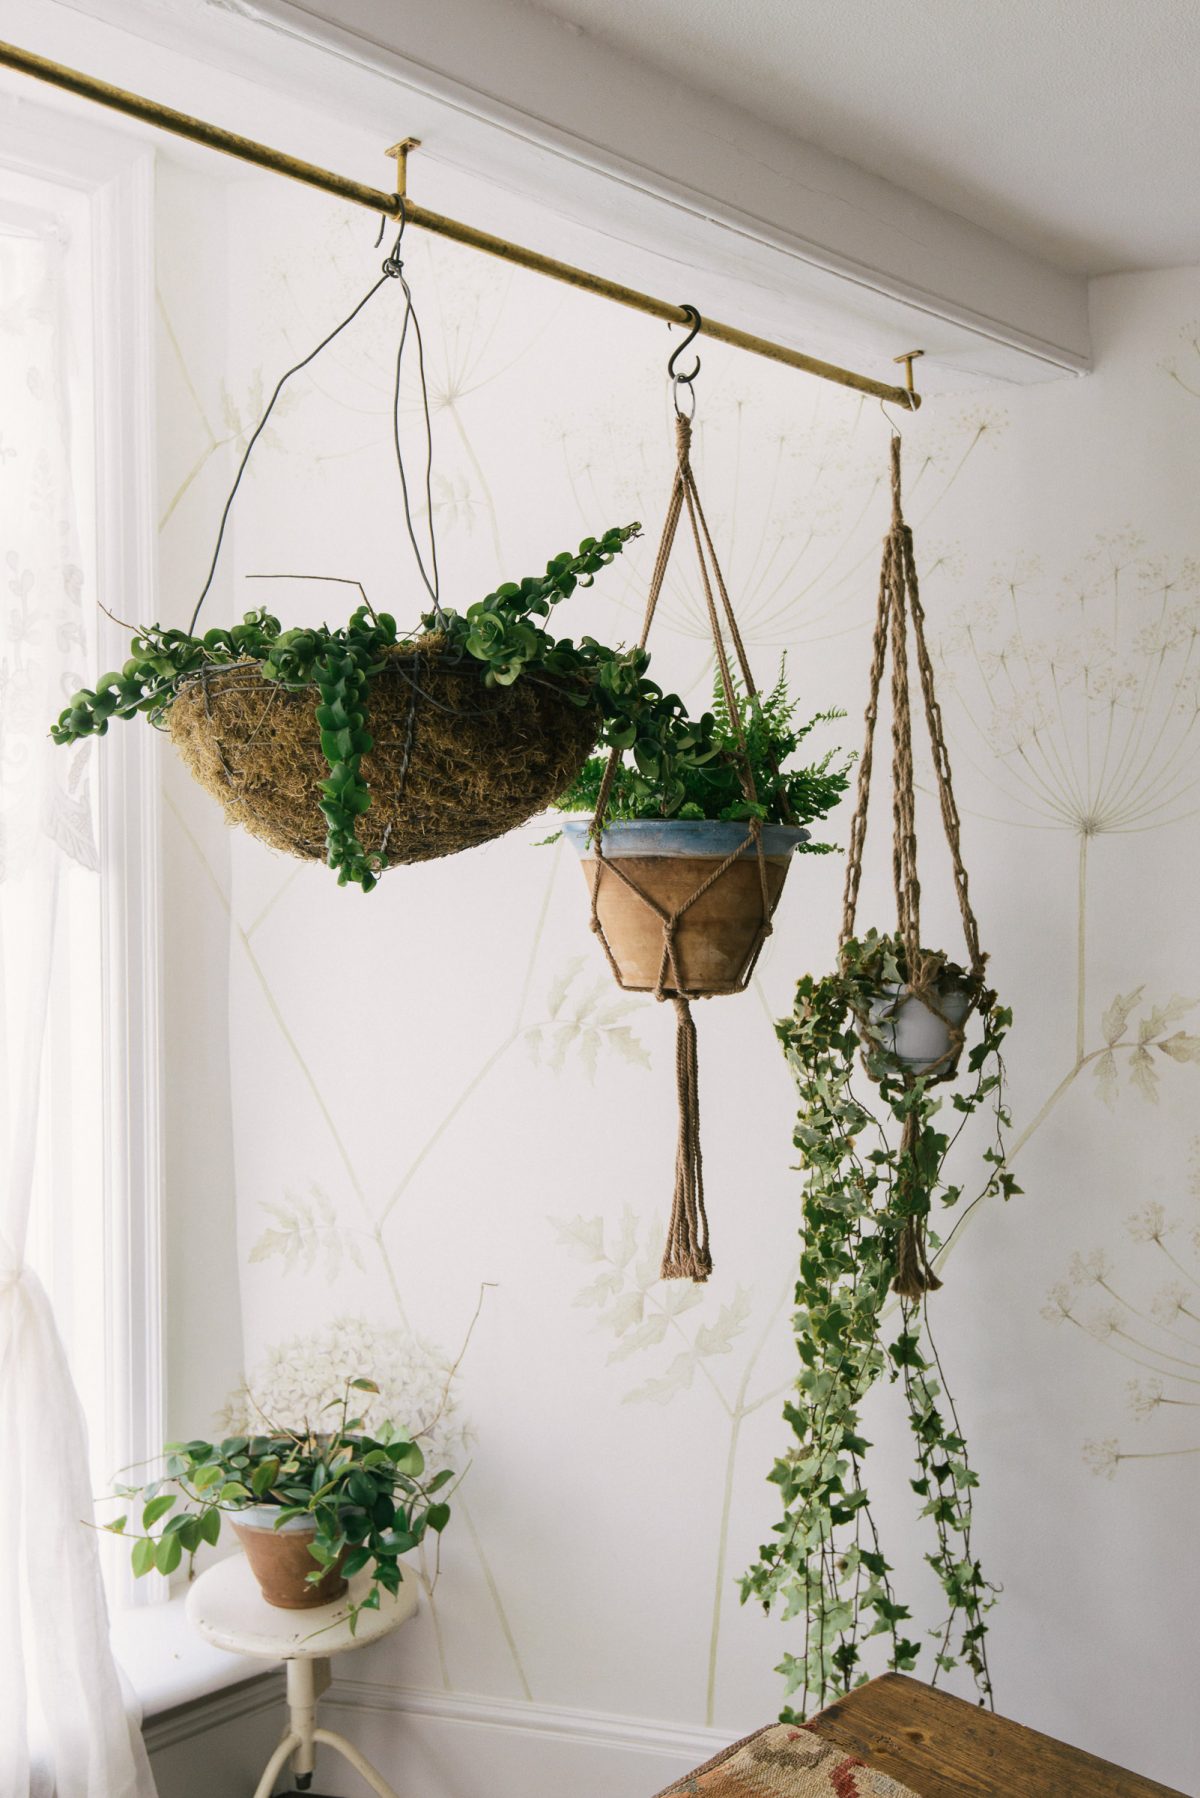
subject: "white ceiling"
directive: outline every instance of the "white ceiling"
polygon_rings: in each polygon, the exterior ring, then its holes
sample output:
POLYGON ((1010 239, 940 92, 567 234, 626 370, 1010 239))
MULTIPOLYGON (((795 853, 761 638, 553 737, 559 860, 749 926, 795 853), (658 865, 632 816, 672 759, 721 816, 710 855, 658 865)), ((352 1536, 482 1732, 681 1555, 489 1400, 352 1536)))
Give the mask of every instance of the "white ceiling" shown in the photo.
POLYGON ((575 25, 595 39, 945 208, 1064 270, 1086 274, 1200 262, 1200 4, 1195 0, 734 0, 554 0, 541 10, 575 25))

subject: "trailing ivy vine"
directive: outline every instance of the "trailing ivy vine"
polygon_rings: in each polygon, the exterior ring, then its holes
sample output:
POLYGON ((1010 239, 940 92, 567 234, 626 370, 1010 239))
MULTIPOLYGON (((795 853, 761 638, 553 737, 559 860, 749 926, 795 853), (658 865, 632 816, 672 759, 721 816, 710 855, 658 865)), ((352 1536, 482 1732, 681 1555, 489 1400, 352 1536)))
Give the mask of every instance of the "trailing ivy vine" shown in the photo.
MULTIPOLYGON (((969 1051, 962 1087, 944 1098, 924 1079, 906 1076, 886 1052, 883 1024, 870 1021, 870 1001, 903 975, 901 943, 874 933, 845 945, 837 973, 799 981, 792 1015, 777 1026, 801 1099, 794 1138, 805 1176, 801 1256, 795 1292, 794 1333, 801 1371, 784 1413, 794 1438, 769 1475, 782 1496, 783 1515, 742 1582, 742 1598, 801 1621, 802 1644, 780 1662, 789 1701, 782 1719, 796 1722, 870 1676, 864 1661, 871 1638, 881 1638, 889 1670, 916 1669, 922 1649, 911 1604, 900 1598, 865 1475, 871 1444, 863 1434, 863 1401, 884 1380, 902 1391, 916 1456, 911 1486, 933 1538, 925 1556, 941 1587, 946 1614, 932 1634, 933 1681, 960 1664, 970 1671, 982 1705, 991 1702, 985 1622, 997 1594, 981 1571, 972 1536, 975 1472, 930 1326, 929 1299, 914 1303, 893 1296, 900 1240, 908 1217, 961 1219, 982 1198, 1019 1192, 1005 1165, 1002 1132, 1008 1123, 1001 1049, 1012 1016, 989 991, 978 994, 979 1039, 969 1051), (968 1201, 947 1165, 969 1119, 983 1110, 992 1117, 980 1188, 968 1201), (874 1106, 856 1090, 864 1069, 876 1085, 874 1106), (909 1149, 894 1146, 910 1116, 909 1149)), ((934 1250, 951 1234, 931 1221, 925 1227, 934 1250)))

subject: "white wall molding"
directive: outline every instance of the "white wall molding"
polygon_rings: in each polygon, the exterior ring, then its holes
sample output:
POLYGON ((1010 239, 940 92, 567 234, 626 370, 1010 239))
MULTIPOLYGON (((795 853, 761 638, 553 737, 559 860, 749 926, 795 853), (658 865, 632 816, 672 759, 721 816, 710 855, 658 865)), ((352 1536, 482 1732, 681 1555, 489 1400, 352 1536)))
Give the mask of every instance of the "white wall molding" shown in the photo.
MULTIPOLYGON (((273 1671, 184 1704, 149 1719, 143 1724, 143 1736, 149 1753, 153 1756, 168 1748, 191 1742, 209 1742, 214 1734, 246 1719, 274 1716, 281 1729, 284 1721, 284 1680, 282 1672, 273 1671)), ((253 1770, 248 1766, 246 1770, 248 1787, 253 1770)))
MULTIPOLYGON (((478 1790, 483 1768, 488 1768, 489 1798, 527 1798, 528 1793, 554 1790, 566 1777, 581 1791, 604 1793, 605 1798, 646 1798, 680 1773, 711 1758, 740 1732, 675 1725, 655 1720, 451 1692, 388 1686, 367 1680, 338 1678, 321 1701, 321 1718, 367 1751, 399 1790, 421 1791, 423 1798, 458 1798, 478 1790)), ((277 1735, 283 1719, 283 1675, 275 1670, 149 1718, 143 1732, 163 1798, 198 1798, 214 1789, 209 1776, 213 1767, 236 1768, 239 1783, 248 1790, 277 1735)), ((325 1757, 318 1762, 318 1783, 323 1791, 355 1793, 360 1789, 338 1762, 325 1757)))
POLYGON ((427 1718, 443 1723, 481 1727, 530 1737, 551 1738, 579 1747, 597 1747, 700 1763, 736 1738, 736 1731, 678 1725, 658 1720, 454 1692, 384 1685, 378 1682, 338 1677, 321 1704, 346 1715, 379 1713, 427 1718))
MULTIPOLYGON (((138 1464, 158 1452, 165 1433, 165 1289, 162 1233, 163 1183, 161 795, 154 737, 148 730, 118 729, 97 761, 101 802, 103 971, 105 1055, 107 1294, 112 1428, 120 1465, 138 1464)), ((100 603, 124 619, 157 616, 154 387, 154 158, 147 150, 98 187, 93 198, 96 314, 95 343, 98 489, 97 558, 100 603)), ((104 665, 119 665, 128 652, 128 632, 102 614, 98 648, 104 665)), ((118 1560, 124 1601, 144 1604, 158 1598, 157 1582, 134 1582, 123 1555, 118 1560)))

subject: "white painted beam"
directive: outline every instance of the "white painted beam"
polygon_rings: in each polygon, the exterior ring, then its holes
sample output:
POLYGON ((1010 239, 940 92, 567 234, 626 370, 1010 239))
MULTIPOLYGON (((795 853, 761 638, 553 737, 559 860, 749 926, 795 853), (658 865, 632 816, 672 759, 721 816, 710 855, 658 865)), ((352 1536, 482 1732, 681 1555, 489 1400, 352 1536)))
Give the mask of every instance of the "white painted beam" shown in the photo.
MULTIPOLYGON (((13 38, 124 85, 148 85, 155 97, 364 180, 389 185, 385 146, 410 133, 424 144, 410 168, 410 185, 423 204, 816 354, 892 379, 891 356, 920 346, 922 387, 930 393, 995 381, 1031 382, 1089 368, 1086 281, 1053 269, 959 218, 716 101, 689 91, 515 0, 212 0, 11 0, 13 38)), ((164 142, 165 155, 192 155, 164 142)))
POLYGON ((761 289, 751 302, 760 318, 778 318, 791 342, 817 329, 825 342, 886 335, 889 349, 921 341, 931 356, 980 374, 1027 380, 1090 366, 1085 280, 1047 266, 968 222, 803 141, 802 120, 794 137, 675 83, 533 7, 500 0, 448 0, 398 7, 390 0, 221 0, 293 40, 336 51, 350 66, 389 74, 405 91, 404 131, 422 136, 427 155, 534 196, 557 211, 647 251, 668 245, 679 261, 761 289))

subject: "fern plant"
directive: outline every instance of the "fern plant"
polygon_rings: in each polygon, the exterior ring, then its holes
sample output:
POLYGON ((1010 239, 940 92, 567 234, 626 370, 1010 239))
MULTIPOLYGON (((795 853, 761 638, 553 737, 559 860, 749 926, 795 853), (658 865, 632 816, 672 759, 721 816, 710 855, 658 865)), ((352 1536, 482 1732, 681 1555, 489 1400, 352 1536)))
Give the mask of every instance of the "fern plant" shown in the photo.
MULTIPOLYGON (((792 768, 787 765, 816 727, 846 716, 841 710, 824 711, 803 722, 798 721, 799 699, 789 694, 785 656, 776 682, 768 692, 750 695, 740 688, 736 695, 737 714, 757 798, 748 800, 740 777, 743 764, 738 735, 720 681, 715 681, 712 710, 701 715, 687 753, 668 767, 650 744, 633 742, 631 759, 619 763, 611 790, 607 822, 671 818, 682 820, 746 820, 803 825, 824 820, 846 791, 851 762, 833 748, 817 761, 792 768)), ((558 809, 573 813, 595 812, 608 758, 593 755, 557 802, 558 809)), ((800 847, 814 853, 830 853, 833 845, 807 843, 800 847)))

